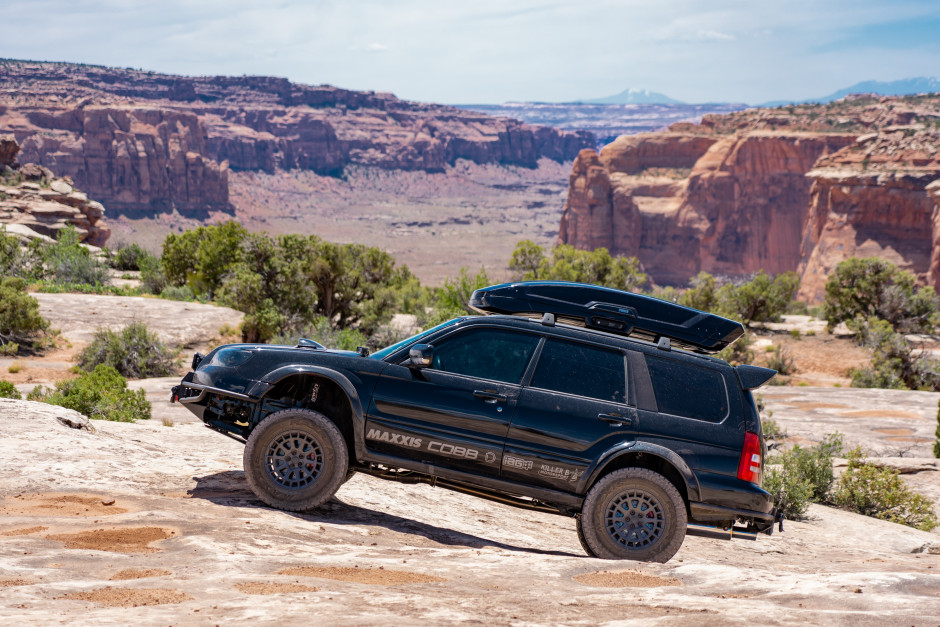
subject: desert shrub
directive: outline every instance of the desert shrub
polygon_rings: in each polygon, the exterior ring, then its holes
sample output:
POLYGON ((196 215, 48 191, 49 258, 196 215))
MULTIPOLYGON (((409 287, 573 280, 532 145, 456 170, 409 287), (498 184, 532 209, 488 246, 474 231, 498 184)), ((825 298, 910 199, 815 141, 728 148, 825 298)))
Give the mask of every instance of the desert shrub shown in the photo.
POLYGON ((167 288, 167 282, 160 259, 154 255, 147 253, 138 260, 140 272, 140 279, 145 290, 152 294, 161 294, 167 288))
POLYGON ((38 386, 28 396, 28 400, 36 400, 72 409, 90 418, 123 422, 130 422, 151 417, 151 406, 143 390, 132 391, 128 389, 125 378, 113 367, 100 364, 91 373, 86 373, 77 378, 57 383, 54 390, 38 386))
POLYGON ((395 311, 415 307, 414 302, 422 293, 419 281, 404 267, 398 267, 391 255, 375 247, 327 242, 315 236, 286 235, 273 238, 265 233, 249 234, 236 222, 204 227, 178 235, 169 235, 165 241, 161 261, 168 287, 160 291, 162 296, 189 296, 172 290, 187 287, 196 299, 212 299, 246 313, 242 329, 244 342, 266 341, 313 323, 320 315, 336 328, 358 328, 368 335, 387 322, 395 311))
POLYGON ((764 440, 767 446, 768 451, 772 451, 779 448, 783 442, 788 437, 786 430, 781 427, 777 421, 768 418, 761 421, 761 429, 764 440))
POLYGON ((468 303, 472 294, 475 290, 492 284, 483 267, 476 275, 470 275, 466 268, 461 268, 457 277, 446 279, 443 285, 437 293, 437 304, 439 308, 453 313, 452 317, 459 315, 475 315, 477 312, 470 308, 468 303))
POLYGON ((55 283, 66 284, 107 285, 110 280, 107 266, 97 258, 91 255, 88 249, 80 244, 80 238, 76 229, 72 225, 58 231, 56 244, 43 244, 38 248, 42 266, 42 277, 50 280, 55 283))
POLYGON ((684 306, 703 311, 718 313, 718 294, 719 284, 717 278, 707 272, 701 271, 695 277, 690 280, 689 287, 679 296, 678 303, 684 306))
MULTIPOLYGON (((13 344, 18 345, 31 340, 38 334, 43 333, 48 329, 49 323, 39 314, 39 302, 27 293, 24 279, 11 277, 4 278, 0 277, 0 346, 5 346, 13 344)), ((9 349, 3 352, 10 352, 9 349)))
POLYGON ((863 319, 876 318, 887 321, 896 331, 904 333, 919 332, 930 333, 940 321, 938 310, 938 298, 932 287, 916 288, 914 274, 898 268, 889 261, 878 258, 851 258, 839 263, 827 280, 824 312, 830 329, 841 322, 859 318, 863 319))
POLYGON ((689 287, 680 293, 675 300, 681 305, 735 319, 747 325, 754 322, 775 321, 793 305, 793 297, 798 287, 798 278, 795 273, 789 272, 774 277, 761 270, 748 280, 735 283, 723 282, 713 275, 703 271, 690 280, 689 287))
POLYGON ((773 277, 761 270, 749 280, 739 285, 727 284, 719 289, 717 295, 717 309, 736 319, 740 320, 746 325, 756 322, 775 321, 789 308, 799 284, 798 276, 791 271, 773 277))
POLYGON ((187 285, 180 287, 179 286, 167 285, 161 290, 160 295, 161 298, 171 300, 186 301, 190 302, 203 300, 196 297, 191 288, 187 285))
POLYGON ((938 402, 937 427, 935 432, 936 440, 933 446, 933 451, 936 458, 940 458, 940 402, 938 402))
POLYGON ((300 338, 307 338, 318 342, 327 348, 352 351, 358 347, 367 345, 368 341, 365 335, 356 329, 336 329, 323 316, 315 319, 313 323, 289 333, 280 334, 272 337, 271 343, 289 345, 295 345, 300 338))
POLYGON ((796 300, 792 300, 787 306, 784 313, 792 315, 811 315, 810 308, 806 302, 796 300))
POLYGON ((937 520, 932 510, 932 504, 930 500, 912 491, 901 479, 898 471, 890 468, 881 468, 863 461, 861 449, 856 448, 848 454, 849 464, 847 469, 840 477, 833 495, 833 502, 837 505, 857 513, 929 531, 937 526, 937 520))
POLYGON ((915 354, 910 342, 902 335, 894 330, 889 322, 873 317, 866 319, 857 318, 850 321, 849 327, 856 332, 859 343, 872 351, 872 363, 870 367, 853 369, 851 373, 853 387, 900 389, 940 390, 940 362, 926 354, 915 354))
POLYGON ((188 284, 196 294, 206 292, 211 298, 216 290, 221 286, 223 277, 230 271, 230 267, 242 257, 241 243, 248 235, 248 231, 234 220, 218 225, 204 226, 179 234, 169 234, 164 241, 161 259, 164 273, 169 284, 180 287, 188 284))
POLYGON ((134 271, 141 270, 140 263, 145 256, 154 256, 134 242, 128 245, 123 245, 110 252, 108 263, 113 268, 124 271, 134 271))
POLYGON ((160 339, 140 321, 127 326, 118 332, 102 328, 97 331, 92 342, 79 355, 79 367, 89 372, 102 364, 113 368, 124 377, 140 378, 166 376, 172 374, 178 366, 173 354, 160 339))
POLYGON ((651 297, 674 303, 678 303, 682 294, 679 290, 672 286, 656 286, 647 294, 651 297))
POLYGON ((598 248, 592 251, 580 250, 570 245, 559 245, 553 248, 548 256, 542 247, 529 240, 525 240, 518 243, 510 258, 509 267, 519 280, 559 280, 592 284, 630 291, 636 290, 647 283, 648 277, 641 270, 637 257, 612 256, 606 248, 598 248))
POLYGON ((11 382, 4 380, 0 380, 0 398, 5 398, 17 400, 21 400, 22 396, 16 388, 11 382))
POLYGON ((765 474, 763 481, 763 488, 773 496, 775 506, 780 510, 785 518, 792 520, 802 520, 810 503, 810 497, 812 490, 809 483, 785 465, 783 468, 770 467, 765 474))
POLYGON ((767 359, 767 367, 772 369, 777 370, 778 374, 783 376, 790 375, 796 372, 795 360, 787 348, 781 345, 775 345, 767 359))
POLYGON ((833 483, 833 476, 832 458, 842 452, 843 442, 841 434, 835 433, 826 436, 822 442, 812 447, 806 448, 797 445, 778 456, 779 467, 770 468, 764 478, 763 487, 774 497, 775 505, 783 511, 785 518, 801 520, 811 502, 826 502, 833 483))

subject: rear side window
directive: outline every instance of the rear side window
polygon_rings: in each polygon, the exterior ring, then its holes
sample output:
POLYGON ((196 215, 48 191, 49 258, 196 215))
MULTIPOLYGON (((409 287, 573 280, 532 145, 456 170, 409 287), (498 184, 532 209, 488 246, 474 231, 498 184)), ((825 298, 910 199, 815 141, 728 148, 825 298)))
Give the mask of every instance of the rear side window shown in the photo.
POLYGON ((605 401, 626 403, 624 357, 622 353, 576 343, 548 339, 539 358, 531 385, 533 387, 589 397, 605 401))
POLYGON ((499 381, 518 385, 540 338, 535 335, 491 328, 477 328, 458 333, 434 344, 434 353, 432 364, 433 369, 472 377, 499 381))
POLYGON ((659 412, 714 422, 722 421, 728 412, 728 399, 724 379, 720 373, 714 370, 674 360, 647 355, 646 360, 659 412))

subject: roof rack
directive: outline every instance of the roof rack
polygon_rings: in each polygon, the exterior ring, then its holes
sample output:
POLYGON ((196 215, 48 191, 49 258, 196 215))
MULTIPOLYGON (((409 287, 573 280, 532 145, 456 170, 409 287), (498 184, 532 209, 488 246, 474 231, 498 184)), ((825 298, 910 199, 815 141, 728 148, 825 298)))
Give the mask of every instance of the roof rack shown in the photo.
POLYGON ((469 302, 470 307, 483 314, 503 314, 538 317, 551 313, 558 321, 618 335, 648 340, 664 348, 670 346, 702 353, 714 353, 722 350, 744 334, 744 327, 738 322, 666 301, 639 294, 592 285, 555 281, 532 281, 500 284, 475 290, 469 302))

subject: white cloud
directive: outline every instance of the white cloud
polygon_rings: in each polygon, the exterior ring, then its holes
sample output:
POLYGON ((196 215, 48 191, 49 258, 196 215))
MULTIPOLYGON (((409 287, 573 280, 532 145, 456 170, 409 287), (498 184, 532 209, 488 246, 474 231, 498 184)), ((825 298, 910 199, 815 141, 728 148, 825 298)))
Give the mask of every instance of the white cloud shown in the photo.
POLYGON ((4 7, 0 57, 60 60, 137 67, 181 74, 268 74, 314 84, 328 83, 350 88, 394 92, 403 98, 442 102, 502 102, 508 100, 572 100, 622 92, 625 88, 650 89, 687 102, 725 100, 756 102, 780 98, 810 98, 864 80, 936 74, 940 56, 934 51, 841 50, 837 45, 846 30, 939 15, 936 0, 777 0, 773 3, 713 0, 706 4, 695 0, 514 0, 508 9, 505 0, 398 0, 392 3, 375 0, 169 0, 39 0, 0 2, 4 7))
POLYGON ((712 30, 699 30, 697 33, 697 39, 710 40, 731 41, 736 39, 736 37, 732 35, 712 30))

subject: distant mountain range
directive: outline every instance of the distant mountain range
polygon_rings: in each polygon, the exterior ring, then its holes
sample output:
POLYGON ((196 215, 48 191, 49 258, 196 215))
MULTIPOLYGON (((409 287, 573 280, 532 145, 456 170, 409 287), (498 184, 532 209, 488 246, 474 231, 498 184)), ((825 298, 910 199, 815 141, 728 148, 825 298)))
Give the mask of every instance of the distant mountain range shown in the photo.
MULTIPOLYGON (((893 81, 880 81, 872 80, 860 82, 822 97, 803 100, 778 100, 765 102, 754 106, 765 107, 773 107, 792 104, 809 103, 828 103, 842 98, 850 94, 870 93, 888 96, 898 96, 915 94, 940 92, 940 79, 933 77, 914 77, 893 81)), ((637 104, 672 104, 681 105, 686 103, 674 99, 664 94, 643 89, 629 88, 617 94, 602 98, 575 101, 561 104, 589 104, 612 105, 637 104)))
POLYGON ((860 82, 820 98, 813 98, 800 101, 789 100, 771 101, 757 105, 763 107, 773 107, 791 104, 814 103, 828 103, 842 98, 850 94, 870 93, 887 96, 899 96, 923 93, 931 93, 940 92, 940 79, 933 77, 914 77, 893 81, 878 81, 872 80, 860 82))
POLYGON ((602 98, 577 101, 571 104, 679 104, 686 104, 662 94, 644 89, 629 88, 617 94, 602 98))

